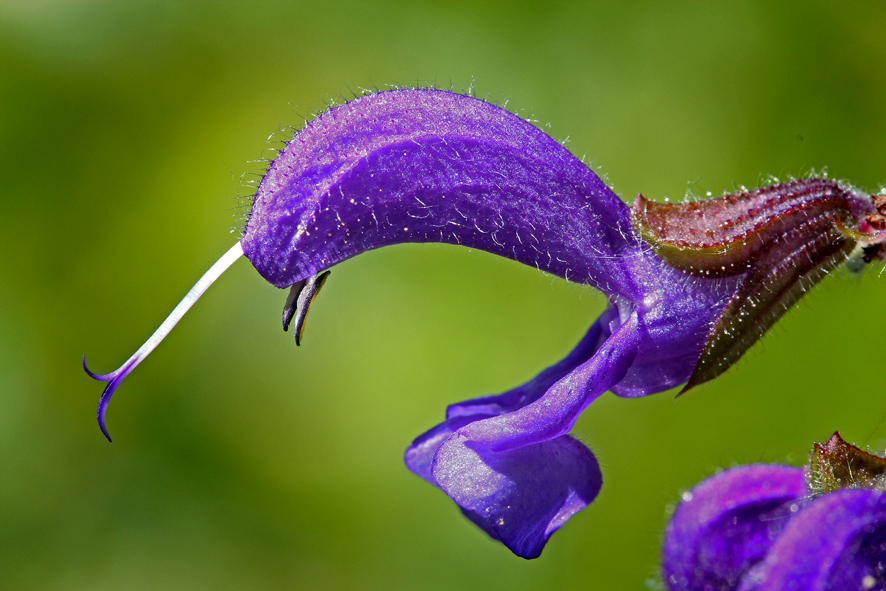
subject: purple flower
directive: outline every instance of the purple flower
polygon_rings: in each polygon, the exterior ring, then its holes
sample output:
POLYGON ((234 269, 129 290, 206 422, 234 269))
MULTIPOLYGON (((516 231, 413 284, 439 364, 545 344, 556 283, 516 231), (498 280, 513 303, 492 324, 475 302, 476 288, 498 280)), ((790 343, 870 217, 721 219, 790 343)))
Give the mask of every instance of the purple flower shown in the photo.
POLYGON ((397 90, 365 96, 320 115, 293 138, 269 168, 258 189, 243 238, 198 283, 155 334, 115 373, 91 376, 109 382, 99 403, 99 421, 103 431, 106 406, 119 383, 159 342, 197 298, 242 253, 273 286, 290 289, 283 315, 284 331, 293 320, 298 344, 306 312, 327 276, 329 266, 368 250, 398 243, 443 242, 477 248, 527 264, 567 280, 590 285, 606 294, 611 304, 570 354, 529 382, 497 396, 474 399, 448 407, 445 421, 414 441, 404 456, 409 469, 445 492, 472 521, 523 558, 538 557, 550 535, 597 496, 602 476, 592 452, 568 434, 580 412, 608 389, 623 397, 641 397, 688 382, 690 387, 715 377, 741 356, 809 285, 856 250, 857 261, 883 257, 885 203, 828 180, 808 179, 698 204, 663 206, 638 198, 632 212, 591 170, 545 133, 504 110, 474 98, 437 90, 397 90))
POLYGON ((807 591, 884 589, 886 584, 886 499, 883 475, 886 470, 886 461, 847 444, 836 434, 825 445, 816 445, 806 469, 774 465, 751 465, 728 470, 708 479, 685 495, 666 531, 662 556, 663 577, 670 591, 776 591, 792 589, 807 591))

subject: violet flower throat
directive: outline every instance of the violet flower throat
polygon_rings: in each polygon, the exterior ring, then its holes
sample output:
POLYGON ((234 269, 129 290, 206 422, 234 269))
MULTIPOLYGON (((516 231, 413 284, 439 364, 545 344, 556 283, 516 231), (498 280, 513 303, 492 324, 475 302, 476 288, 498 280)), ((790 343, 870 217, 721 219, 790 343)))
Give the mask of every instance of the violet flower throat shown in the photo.
POLYGON ((809 287, 847 258, 856 267, 886 256, 886 195, 869 195, 828 179, 810 178, 699 202, 663 205, 639 197, 630 209, 592 170, 541 130, 503 109, 472 97, 436 89, 380 91, 328 110, 298 132, 269 167, 259 185, 242 239, 209 269, 144 345, 115 372, 91 377, 108 383, 99 401, 98 420, 104 435, 106 407, 119 384, 158 344, 218 276, 243 254, 268 282, 290 290, 283 312, 284 331, 293 322, 296 343, 300 342, 306 313, 334 264, 369 250, 398 243, 455 243, 506 257, 575 283, 590 285, 607 295, 610 306, 564 359, 526 383, 499 395, 473 399, 450 406, 443 422, 416 439, 405 452, 407 468, 448 494, 470 520, 521 557, 538 557, 551 534, 596 497, 603 479, 591 450, 568 434, 581 411, 608 389, 621 397, 641 397, 686 383, 684 390, 714 378, 731 366, 809 287))

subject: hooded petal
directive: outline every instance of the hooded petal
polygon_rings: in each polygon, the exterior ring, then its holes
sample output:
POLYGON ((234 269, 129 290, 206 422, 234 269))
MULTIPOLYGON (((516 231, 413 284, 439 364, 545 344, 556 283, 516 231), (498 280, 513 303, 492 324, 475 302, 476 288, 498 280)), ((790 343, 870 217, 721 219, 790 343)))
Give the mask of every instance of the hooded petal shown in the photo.
POLYGON ((442 242, 482 249, 598 289, 609 295, 623 322, 633 310, 646 330, 634 365, 614 391, 621 396, 643 396, 684 383, 693 372, 712 325, 736 289, 736 278, 696 278, 664 263, 636 236, 627 207, 590 169, 542 131, 503 109, 474 98, 438 90, 397 90, 365 96, 326 112, 299 132, 271 165, 259 187, 242 242, 244 254, 271 284, 284 288, 363 251, 403 242, 442 242))
POLYGON ((740 591, 779 591, 789 589, 808 591, 843 590, 883 590, 886 583, 886 497, 881 491, 865 490, 841 490, 821 497, 793 518, 769 550, 765 560, 747 576, 740 587, 740 591))
POLYGON ((620 253, 639 244, 631 226, 628 208, 590 169, 542 131, 505 110, 478 99, 438 90, 397 90, 364 96, 323 114, 300 131, 269 168, 258 189, 242 243, 244 252, 262 276, 278 287, 287 286, 367 250, 405 242, 443 242, 481 249, 536 267, 569 280, 587 283, 607 293, 627 293, 629 280, 618 262, 620 253))
POLYGON ((806 492, 803 469, 774 465, 753 465, 727 470, 710 478, 685 495, 666 530, 662 556, 663 577, 671 591, 728 591, 736 589, 743 576, 766 555, 774 540, 787 525, 792 515, 799 510, 806 492))

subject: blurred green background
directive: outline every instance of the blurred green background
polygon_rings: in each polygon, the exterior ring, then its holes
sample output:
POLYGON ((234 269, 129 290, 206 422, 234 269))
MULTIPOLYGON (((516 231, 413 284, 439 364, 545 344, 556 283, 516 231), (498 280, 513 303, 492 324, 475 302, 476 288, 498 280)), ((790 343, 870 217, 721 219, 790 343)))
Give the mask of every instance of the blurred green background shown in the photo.
POLYGON ((113 370, 140 345, 199 276, 236 240, 238 204, 269 153, 266 137, 360 88, 435 84, 502 100, 586 157, 626 200, 701 195, 821 168, 874 192, 886 178, 886 5, 882 2, 414 2, 186 2, 3 0, 0 11, 0 439, 0 586, 11 589, 639 589, 653 584, 667 505, 715 469, 752 461, 803 461, 810 446, 838 429, 850 440, 882 449, 886 436, 882 351, 886 350, 886 276, 831 276, 724 377, 677 400, 672 392, 632 401, 606 395, 586 411, 574 430, 598 453, 605 482, 598 500, 553 537, 541 559, 525 562, 484 537, 442 494, 406 471, 400 456, 411 439, 440 421, 446 404, 511 388, 565 355, 606 303, 595 293, 484 253, 445 246, 399 246, 372 252, 338 265, 313 309, 305 343, 299 349, 279 327, 285 293, 266 284, 244 259, 228 272, 119 391, 107 414, 113 445, 102 438, 93 415, 102 386, 82 374, 81 354, 98 373, 113 370))

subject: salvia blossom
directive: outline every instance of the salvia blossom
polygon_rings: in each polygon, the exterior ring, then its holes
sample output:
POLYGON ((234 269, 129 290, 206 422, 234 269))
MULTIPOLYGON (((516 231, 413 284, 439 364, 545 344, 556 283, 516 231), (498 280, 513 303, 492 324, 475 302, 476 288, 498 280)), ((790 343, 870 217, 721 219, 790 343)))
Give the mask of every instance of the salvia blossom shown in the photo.
POLYGON ((815 445, 806 468, 772 465, 750 465, 725 471, 710 478, 685 495, 666 531, 662 555, 663 578, 670 591, 779 591, 795 589, 805 591, 858 591, 886 589, 886 461, 845 442, 836 432, 827 443, 815 445))
POLYGON ((849 256, 859 265, 884 256, 886 197, 868 195, 827 179, 810 178, 698 203, 662 205, 638 198, 632 211, 587 166, 542 131, 505 110, 474 98, 444 91, 425 89, 378 92, 331 109, 305 126, 270 165, 259 186, 242 239, 210 269, 149 340, 114 373, 90 376, 108 382, 99 404, 99 423, 106 436, 104 417, 109 400, 123 378, 146 357, 204 290, 243 253, 268 282, 291 291, 284 308, 283 328, 294 322, 296 342, 300 341, 306 312, 334 264, 363 252, 391 244, 435 242, 458 244, 503 256, 573 282, 590 285, 607 295, 610 305, 569 355, 524 385, 498 395, 450 405, 444 422, 415 440, 404 455, 408 468, 447 494, 475 524, 523 558, 538 556, 550 535, 597 496, 602 476, 592 452, 567 434, 582 411, 607 389, 622 397, 640 397, 686 383, 690 387, 716 377, 743 354, 808 286, 849 256))

